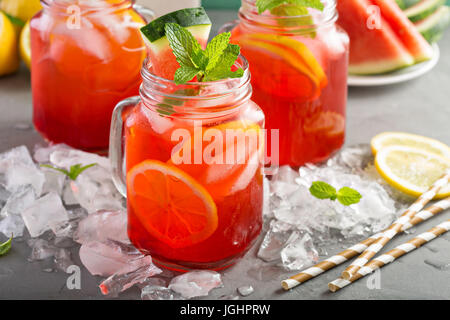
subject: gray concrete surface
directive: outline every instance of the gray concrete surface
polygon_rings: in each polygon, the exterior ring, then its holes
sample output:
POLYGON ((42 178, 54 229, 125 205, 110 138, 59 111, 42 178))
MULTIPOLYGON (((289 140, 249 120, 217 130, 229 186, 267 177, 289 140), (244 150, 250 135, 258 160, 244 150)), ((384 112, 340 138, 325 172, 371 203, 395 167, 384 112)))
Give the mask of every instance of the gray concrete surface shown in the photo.
MULTIPOLYGON (((427 264, 425 260, 433 261, 450 265, 450 233, 432 243, 384 268, 381 273, 381 288, 370 290, 365 279, 359 281, 346 289, 334 294, 328 292, 327 283, 339 275, 344 267, 337 268, 289 292, 283 292, 280 287, 280 280, 291 274, 266 266, 257 277, 252 270, 258 262, 252 249, 245 258, 224 273, 225 287, 216 290, 208 297, 213 299, 225 294, 236 294, 236 288, 250 283, 256 290, 248 299, 450 299, 450 267, 439 269, 427 264)), ((404 131, 425 135, 450 144, 450 90, 450 31, 440 42, 441 60, 434 70, 418 79, 402 84, 371 88, 350 88, 347 121, 347 145, 368 142, 372 136, 383 131, 404 131)), ((97 287, 101 279, 90 275, 86 269, 82 268, 81 290, 68 290, 66 286, 67 275, 62 273, 44 273, 42 263, 30 263, 26 261, 30 251, 26 244, 15 241, 11 252, 0 259, 0 299, 103 299, 97 287)), ((33 146, 43 139, 32 129, 31 120, 32 111, 29 72, 23 67, 18 74, 0 79, 0 152, 25 143, 32 151, 33 146)), ((225 22, 235 18, 235 12, 226 12, 210 11, 211 18, 215 23, 215 30, 225 22)), ((427 230, 437 223, 450 218, 450 211, 430 221, 422 224, 416 228, 414 234, 427 230)), ((139 298, 138 289, 132 289, 121 295, 122 300, 139 298)), ((404 242, 413 235, 401 235, 389 244, 389 248, 404 242)), ((76 247, 73 251, 74 262, 81 266, 76 247)), ((329 248, 329 254, 337 252, 340 248, 329 248)))

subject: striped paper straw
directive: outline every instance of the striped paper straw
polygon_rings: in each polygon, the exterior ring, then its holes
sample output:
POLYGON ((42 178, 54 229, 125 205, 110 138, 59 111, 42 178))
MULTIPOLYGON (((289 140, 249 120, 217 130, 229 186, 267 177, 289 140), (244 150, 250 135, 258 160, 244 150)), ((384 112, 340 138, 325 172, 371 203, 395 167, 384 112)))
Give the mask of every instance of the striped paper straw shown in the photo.
POLYGON ((354 262, 342 272, 341 277, 347 280, 351 279, 361 267, 362 267, 380 251, 394 236, 401 232, 404 225, 431 200, 433 199, 438 192, 443 186, 447 185, 450 179, 450 172, 447 172, 444 176, 439 179, 408 208, 381 236, 365 250, 363 252, 354 262))
MULTIPOLYGON (((329 258, 289 278, 282 281, 281 285, 285 290, 289 290, 345 262, 364 251, 371 244, 379 238, 383 233, 378 233, 363 241, 329 258)), ((438 202, 416 214, 410 221, 403 226, 402 231, 405 231, 414 226, 449 208, 450 208, 450 197, 438 202)))
POLYGON ((335 292, 354 282, 359 279, 392 262, 398 258, 406 254, 419 248, 426 243, 449 231, 450 229, 450 219, 422 234, 421 234, 407 242, 374 259, 360 269, 358 271, 350 280, 347 280, 340 278, 328 284, 330 291, 335 292))

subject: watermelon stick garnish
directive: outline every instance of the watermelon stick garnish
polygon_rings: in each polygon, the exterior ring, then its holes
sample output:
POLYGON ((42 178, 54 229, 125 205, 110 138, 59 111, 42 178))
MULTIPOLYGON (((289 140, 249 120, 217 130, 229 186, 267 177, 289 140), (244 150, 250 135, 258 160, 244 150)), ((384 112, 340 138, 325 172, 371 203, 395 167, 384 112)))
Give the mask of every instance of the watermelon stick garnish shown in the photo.
POLYGON ((174 80, 176 84, 184 84, 196 78, 197 82, 215 81, 230 78, 238 78, 243 76, 244 72, 241 68, 234 71, 231 70, 241 52, 238 45, 230 44, 231 33, 222 33, 215 37, 210 43, 206 44, 211 26, 210 21, 203 8, 192 8, 177 11, 157 19, 140 30, 149 49, 150 62, 152 63, 153 71, 158 76, 174 80))

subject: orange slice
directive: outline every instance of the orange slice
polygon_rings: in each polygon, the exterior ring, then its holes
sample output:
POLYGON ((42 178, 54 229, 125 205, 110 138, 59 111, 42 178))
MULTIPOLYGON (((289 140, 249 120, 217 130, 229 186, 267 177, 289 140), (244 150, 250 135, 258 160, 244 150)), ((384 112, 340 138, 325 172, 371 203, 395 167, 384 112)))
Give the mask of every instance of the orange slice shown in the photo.
POLYGON ((241 190, 245 189, 254 177, 264 155, 264 139, 263 132, 258 124, 245 120, 233 121, 215 126, 202 129, 202 134, 191 137, 190 141, 184 143, 182 147, 183 151, 190 154, 189 160, 181 162, 173 156, 167 163, 177 167, 196 178, 199 183, 206 187, 215 201, 219 201, 225 197, 241 190), (201 163, 195 163, 195 148, 201 149, 201 163), (211 153, 213 144, 217 142, 214 135, 219 135, 222 141, 217 144, 218 147, 211 153), (212 157, 208 160, 209 154, 214 154, 215 162, 212 161, 212 157), (236 134, 236 138, 232 135, 236 134))
POLYGON ((322 67, 307 46, 301 42, 291 38, 283 36, 264 34, 250 34, 242 37, 239 41, 242 48, 243 54, 249 58, 251 62, 251 67, 262 70, 254 80, 256 86, 261 86, 269 92, 278 92, 285 96, 293 98, 294 97, 313 99, 320 95, 320 90, 327 85, 327 77, 322 67), (271 66, 270 71, 267 67, 267 61, 271 61, 271 66))
POLYGON ((214 233, 218 225, 218 218, 216 205, 207 190, 188 174, 177 168, 155 160, 146 160, 132 168, 127 175, 128 197, 134 213, 151 235, 173 248, 182 248, 194 245, 207 239, 214 233))

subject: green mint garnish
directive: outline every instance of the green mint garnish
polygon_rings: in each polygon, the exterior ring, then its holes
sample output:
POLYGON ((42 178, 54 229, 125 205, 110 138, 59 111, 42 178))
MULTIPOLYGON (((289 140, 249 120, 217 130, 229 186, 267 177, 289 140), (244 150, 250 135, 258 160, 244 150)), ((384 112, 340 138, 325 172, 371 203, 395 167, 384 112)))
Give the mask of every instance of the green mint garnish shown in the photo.
POLYGON ((256 0, 256 4, 259 15, 267 10, 270 10, 272 14, 279 16, 289 16, 304 15, 308 14, 307 8, 311 8, 323 11, 324 7, 323 3, 319 0, 256 0))
POLYGON ((49 165, 44 164, 40 166, 52 169, 64 174, 70 178, 71 180, 75 181, 81 173, 90 168, 96 165, 97 165, 97 163, 93 163, 85 166, 84 167, 80 164, 78 164, 71 166, 69 171, 64 169, 57 168, 50 165, 49 165))
POLYGON ((231 35, 230 33, 222 33, 215 37, 207 46, 206 50, 202 50, 201 46, 191 33, 186 29, 175 23, 166 23, 165 30, 171 48, 180 66, 175 73, 174 80, 176 84, 184 84, 191 80, 197 76, 198 82, 213 81, 229 78, 238 78, 243 76, 244 72, 241 68, 233 72, 231 69, 239 55, 240 51, 240 47, 229 43, 231 35))
POLYGON ((2 256, 9 252, 11 248, 12 240, 12 235, 7 241, 1 244, 0 245, 0 256, 2 256))
POLYGON ((344 187, 340 189, 337 193, 335 188, 329 184, 322 181, 316 181, 312 183, 312 184, 309 190, 312 195, 319 199, 329 199, 333 201, 337 199, 343 205, 347 206, 358 203, 363 196, 357 191, 353 189, 348 187, 344 187))

